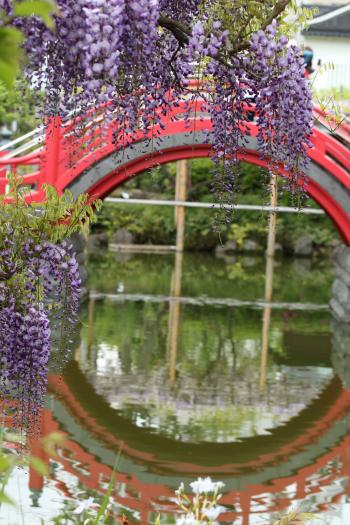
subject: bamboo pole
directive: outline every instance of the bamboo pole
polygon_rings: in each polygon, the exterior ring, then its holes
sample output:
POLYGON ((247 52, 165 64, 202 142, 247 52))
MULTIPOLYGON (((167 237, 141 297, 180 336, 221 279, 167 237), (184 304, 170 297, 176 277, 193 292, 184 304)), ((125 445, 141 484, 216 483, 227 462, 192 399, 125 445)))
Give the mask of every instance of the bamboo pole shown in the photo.
POLYGON ((89 297, 88 308, 88 322, 87 345, 87 357, 89 362, 92 353, 94 341, 94 326, 95 310, 95 306, 96 300, 93 296, 93 291, 92 293, 89 297))
MULTIPOLYGON (((265 286, 265 302, 272 303, 273 287, 274 260, 276 244, 276 238, 277 216, 276 212, 272 212, 269 217, 269 223, 267 244, 266 261, 265 286)), ((262 346, 260 368, 259 390, 261 395, 264 394, 266 386, 266 374, 268 358, 269 344, 270 337, 271 315, 272 307, 269 305, 264 308, 263 317, 262 340, 262 346)), ((276 174, 272 174, 270 186, 270 205, 273 209, 277 207, 278 195, 278 180, 276 174)))
MULTIPOLYGON (((175 264, 172 276, 170 295, 168 331, 167 350, 169 362, 169 377, 170 383, 174 383, 176 378, 176 368, 178 348, 180 325, 181 305, 179 299, 181 296, 182 272, 185 230, 185 207, 181 204, 175 207, 176 239, 176 247, 175 264)), ((177 162, 176 189, 175 200, 181 203, 185 203, 187 195, 187 184, 189 168, 189 162, 186 160, 181 160, 177 162)))
POLYGON ((309 207, 300 209, 295 207, 279 206, 275 207, 258 205, 238 204, 229 205, 216 203, 188 201, 182 202, 175 200, 144 199, 134 198, 124 199, 126 198, 107 197, 104 202, 115 204, 135 205, 168 206, 177 207, 182 205, 187 208, 197 208, 214 210, 217 209, 225 209, 241 211, 260 212, 270 213, 274 211, 277 213, 289 213, 298 214, 325 215, 324 209, 312 208, 309 207))
MULTIPOLYGON (((175 197, 176 201, 182 202, 186 202, 187 192, 187 184, 189 169, 189 161, 185 160, 180 160, 177 164, 176 187, 176 193, 175 197)), ((176 207, 175 221, 176 223, 176 251, 184 251, 185 221, 185 208, 182 204, 176 207)))
POLYGON ((181 297, 182 278, 183 256, 183 251, 177 251, 175 257, 175 263, 171 285, 171 297, 169 305, 168 339, 169 378, 170 383, 174 383, 176 378, 176 369, 178 350, 180 328, 181 302, 177 299, 181 297))
MULTIPOLYGON (((274 257, 275 255, 276 236, 277 216, 276 212, 272 212, 269 216, 268 244, 267 247, 267 257, 274 257)), ((276 174, 272 174, 271 178, 270 191, 270 205, 273 209, 277 208, 278 198, 278 180, 276 174)))

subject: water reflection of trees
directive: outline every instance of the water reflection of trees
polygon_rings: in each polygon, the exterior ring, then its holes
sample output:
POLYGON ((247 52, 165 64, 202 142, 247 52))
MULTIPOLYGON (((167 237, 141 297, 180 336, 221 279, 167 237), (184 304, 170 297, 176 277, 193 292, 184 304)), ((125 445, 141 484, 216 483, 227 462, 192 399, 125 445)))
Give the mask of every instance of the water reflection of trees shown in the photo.
MULTIPOLYGON (((264 297, 265 271, 265 262, 263 257, 246 256, 240 255, 223 259, 216 258, 209 254, 199 254, 184 253, 182 284, 182 295, 197 297, 203 295, 211 297, 223 297, 245 299, 260 298, 264 297)), ((115 292, 119 283, 123 283, 126 293, 168 294, 170 280, 174 265, 174 255, 134 255, 127 257, 123 254, 104 253, 99 255, 98 260, 90 262, 90 284, 92 289, 102 292, 115 292)), ((283 259, 277 260, 274 275, 274 297, 276 301, 310 302, 317 303, 328 303, 333 276, 333 269, 328 260, 318 260, 304 266, 302 260, 283 259)))
MULTIPOLYGON (((221 441, 234 440, 245 436, 264 433, 294 416, 317 395, 332 375, 330 368, 318 368, 314 362, 308 363, 307 353, 298 367, 290 367, 284 344, 284 331, 297 329, 298 323, 308 333, 319 330, 320 323, 328 315, 323 313, 303 314, 302 321, 296 316, 286 321, 282 312, 276 312, 273 317, 270 346, 271 352, 267 368, 267 385, 265 394, 261 396, 258 389, 261 342, 261 310, 187 305, 182 307, 180 333, 177 351, 176 380, 173 384, 168 382, 167 345, 169 303, 96 301, 94 321, 94 339, 92 355, 81 358, 81 366, 98 393, 104 396, 112 407, 121 412, 136 424, 178 439, 221 441)), ((88 327, 83 334, 84 342, 88 340, 88 327)), ((308 344, 307 335, 304 344, 308 344)))

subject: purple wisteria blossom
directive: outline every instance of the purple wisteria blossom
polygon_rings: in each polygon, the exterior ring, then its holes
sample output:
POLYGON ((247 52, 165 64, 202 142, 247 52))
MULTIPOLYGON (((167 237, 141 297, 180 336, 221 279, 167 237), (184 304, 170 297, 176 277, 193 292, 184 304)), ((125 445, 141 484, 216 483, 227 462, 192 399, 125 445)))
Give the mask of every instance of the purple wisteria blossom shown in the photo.
POLYGON ((53 244, 47 241, 37 245, 30 239, 26 242, 17 242, 16 233, 11 228, 7 228, 7 234, 13 234, 4 237, 0 254, 0 397, 15 410, 14 423, 28 434, 35 432, 47 387, 47 375, 52 339, 50 318, 53 319, 55 329, 60 335, 58 343, 64 358, 69 350, 72 325, 76 322, 79 303, 80 281, 78 264, 67 243, 53 244))
MULTIPOLYGON (((253 34, 244 46, 232 47, 229 32, 222 28, 222 21, 213 19, 210 9, 216 2, 194 0, 58 0, 59 15, 55 16, 55 29, 49 28, 40 19, 32 17, 14 19, 14 23, 25 33, 24 47, 28 56, 26 71, 32 85, 45 92, 45 115, 68 115, 72 110, 76 117, 89 115, 90 109, 106 103, 105 122, 115 121, 115 137, 126 145, 132 142, 134 133, 143 131, 146 137, 154 143, 164 125, 163 118, 179 99, 190 101, 199 98, 199 89, 189 89, 189 82, 194 79, 208 81, 207 99, 214 129, 207 139, 213 146, 214 174, 212 188, 221 204, 231 204, 239 174, 238 152, 244 150, 243 128, 246 120, 245 101, 248 97, 256 102, 255 116, 259 128, 258 143, 261 154, 268 162, 272 172, 281 164, 291 173, 287 188, 293 195, 305 190, 306 181, 304 176, 311 132, 312 106, 310 91, 304 75, 304 67, 300 49, 288 44, 288 39, 280 35, 276 21, 253 34)), ((3 0, 0 8, 10 13, 12 2, 3 0)), ((240 9, 232 2, 232 16, 240 17, 240 9)))

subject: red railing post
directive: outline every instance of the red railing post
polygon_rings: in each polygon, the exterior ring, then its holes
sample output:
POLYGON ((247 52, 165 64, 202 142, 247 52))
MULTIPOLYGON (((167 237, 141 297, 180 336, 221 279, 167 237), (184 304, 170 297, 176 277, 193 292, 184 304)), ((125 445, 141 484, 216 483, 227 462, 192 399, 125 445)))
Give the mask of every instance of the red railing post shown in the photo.
POLYGON ((60 116, 49 117, 46 128, 45 139, 45 154, 43 166, 42 180, 40 184, 45 183, 56 186, 60 173, 60 157, 62 134, 62 121, 60 116))

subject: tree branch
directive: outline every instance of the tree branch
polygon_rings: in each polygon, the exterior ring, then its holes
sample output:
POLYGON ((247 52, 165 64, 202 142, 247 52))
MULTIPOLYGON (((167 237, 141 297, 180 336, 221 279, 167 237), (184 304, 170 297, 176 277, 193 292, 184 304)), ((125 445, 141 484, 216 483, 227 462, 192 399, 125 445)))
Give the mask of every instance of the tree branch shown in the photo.
POLYGON ((191 30, 182 25, 180 22, 171 19, 162 14, 159 18, 158 22, 159 26, 170 31, 178 41, 181 45, 188 44, 191 34, 191 30))
MULTIPOLYGON (((175 20, 169 18, 165 15, 161 14, 158 21, 159 26, 170 31, 182 47, 188 43, 191 35, 191 29, 185 26, 181 23, 175 20)), ((263 22, 260 29, 264 30, 273 20, 278 18, 286 8, 291 1, 292 0, 278 0, 268 16, 263 22)), ((228 42, 227 47, 228 54, 232 57, 241 51, 249 48, 250 44, 249 40, 245 40, 233 46, 228 42)), ((214 58, 221 63, 227 66, 226 60, 220 55, 214 58)))
POLYGON ((271 24, 273 20, 278 18, 286 8, 289 3, 291 3, 291 0, 278 0, 275 6, 268 17, 266 19, 263 23, 261 27, 262 30, 266 29, 267 26, 271 24))
MULTIPOLYGON (((278 0, 276 4, 267 18, 263 22, 260 28, 261 30, 265 30, 267 26, 271 24, 273 20, 278 18, 286 8, 291 1, 292 0, 278 0)), ((251 42, 247 41, 243 41, 235 46, 230 50, 230 55, 232 56, 236 54, 237 52, 242 51, 249 48, 251 42)))

